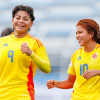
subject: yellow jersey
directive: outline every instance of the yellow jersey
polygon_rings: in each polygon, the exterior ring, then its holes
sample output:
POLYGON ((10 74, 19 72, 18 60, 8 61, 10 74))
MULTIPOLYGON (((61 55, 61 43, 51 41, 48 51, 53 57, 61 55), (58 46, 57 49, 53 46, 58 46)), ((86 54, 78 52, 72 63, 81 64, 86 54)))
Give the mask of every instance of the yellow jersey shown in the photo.
POLYGON ((69 74, 76 75, 76 79, 73 87, 74 89, 74 91, 71 96, 71 100, 100 100, 100 77, 99 75, 92 77, 88 79, 86 79, 83 77, 83 73, 87 70, 91 70, 93 69, 100 70, 100 44, 97 44, 95 49, 91 52, 85 52, 83 47, 79 49, 75 52, 73 54, 71 58, 71 61, 69 65, 68 72, 69 74))
POLYGON ((46 52, 45 48, 41 41, 37 38, 33 37, 28 33, 25 37, 21 38, 17 38, 13 35, 15 34, 13 32, 11 35, 4 37, 0 38, 0 100, 35 100, 34 95, 34 87, 33 78, 35 74, 36 70, 37 67, 40 60, 40 66, 41 65, 45 66, 44 69, 46 68, 46 70, 49 69, 50 71, 50 64, 49 59, 46 52), (29 47, 34 53, 30 56, 28 56, 24 53, 22 53, 20 48, 21 48, 22 43, 27 43, 27 44, 29 47), (35 62, 33 58, 38 59, 35 62), (46 63, 46 65, 44 64, 46 63), (44 62, 45 60, 45 63, 44 62))

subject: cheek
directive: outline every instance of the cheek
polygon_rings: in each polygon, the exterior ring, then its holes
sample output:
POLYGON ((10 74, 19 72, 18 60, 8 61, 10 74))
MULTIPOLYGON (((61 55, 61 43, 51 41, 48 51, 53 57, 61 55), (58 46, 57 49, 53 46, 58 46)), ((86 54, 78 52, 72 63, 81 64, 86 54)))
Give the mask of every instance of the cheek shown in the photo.
POLYGON ((13 25, 17 24, 16 23, 15 19, 13 22, 13 25))
POLYGON ((14 25, 14 20, 12 20, 12 24, 14 25))
POLYGON ((15 23, 13 22, 12 21, 13 27, 15 27, 15 23))
POLYGON ((28 23, 27 26, 29 28, 31 28, 31 23, 28 23))
POLYGON ((88 38, 88 35, 84 34, 81 34, 80 37, 85 39, 88 38))
POLYGON ((85 35, 86 40, 87 39, 90 39, 91 37, 91 35, 85 35))
POLYGON ((33 23, 34 22, 30 22, 29 25, 30 29, 32 27, 33 23))

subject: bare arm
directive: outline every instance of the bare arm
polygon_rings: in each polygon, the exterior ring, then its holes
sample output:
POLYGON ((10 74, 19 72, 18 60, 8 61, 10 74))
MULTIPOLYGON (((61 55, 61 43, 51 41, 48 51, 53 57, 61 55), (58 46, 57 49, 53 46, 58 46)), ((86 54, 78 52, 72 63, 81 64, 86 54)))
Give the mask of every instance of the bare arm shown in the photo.
POLYGON ((68 77, 68 79, 63 81, 61 81, 49 80, 46 85, 47 85, 48 89, 54 88, 55 87, 63 89, 66 89, 73 88, 74 83, 76 78, 76 76, 74 75, 69 74, 68 77))
POLYGON ((90 79, 88 78, 93 77, 97 75, 100 75, 100 70, 86 70, 88 71, 84 72, 83 77, 86 79, 90 79))

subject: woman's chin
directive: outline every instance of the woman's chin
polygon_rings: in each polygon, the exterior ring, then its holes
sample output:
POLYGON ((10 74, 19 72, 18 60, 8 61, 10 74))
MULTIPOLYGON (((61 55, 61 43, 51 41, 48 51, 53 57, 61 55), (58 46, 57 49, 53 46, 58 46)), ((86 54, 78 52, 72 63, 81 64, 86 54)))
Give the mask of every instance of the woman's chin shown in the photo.
POLYGON ((78 45, 83 46, 83 44, 80 44, 78 45))

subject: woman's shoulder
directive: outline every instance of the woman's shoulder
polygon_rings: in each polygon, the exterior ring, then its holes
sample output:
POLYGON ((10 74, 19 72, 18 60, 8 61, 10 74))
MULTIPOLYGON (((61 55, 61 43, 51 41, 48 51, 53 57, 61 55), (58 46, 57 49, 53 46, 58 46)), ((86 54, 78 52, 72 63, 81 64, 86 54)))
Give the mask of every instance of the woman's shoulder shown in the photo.
POLYGON ((8 36, 4 36, 0 38, 0 40, 2 40, 6 39, 10 37, 10 35, 6 35, 8 36))
POLYGON ((30 34, 27 36, 31 39, 31 43, 32 41, 36 41, 34 42, 40 47, 44 46, 43 45, 43 44, 39 38, 32 36, 30 34))
POLYGON ((76 55, 80 52, 82 51, 82 47, 78 49, 73 52, 72 56, 76 55))
POLYGON ((26 36, 33 40, 35 40, 38 41, 36 40, 40 41, 40 39, 29 34, 26 36))

